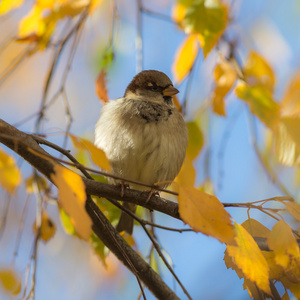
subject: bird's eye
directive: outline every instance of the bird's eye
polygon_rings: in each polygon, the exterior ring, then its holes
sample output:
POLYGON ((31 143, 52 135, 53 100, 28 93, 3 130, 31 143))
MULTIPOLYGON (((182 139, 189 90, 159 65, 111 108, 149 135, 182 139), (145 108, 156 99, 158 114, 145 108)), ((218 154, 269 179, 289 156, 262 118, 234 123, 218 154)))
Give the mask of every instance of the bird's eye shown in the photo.
POLYGON ((158 87, 156 83, 150 82, 147 84, 147 89, 151 90, 152 91, 159 91, 160 89, 159 85, 158 87))

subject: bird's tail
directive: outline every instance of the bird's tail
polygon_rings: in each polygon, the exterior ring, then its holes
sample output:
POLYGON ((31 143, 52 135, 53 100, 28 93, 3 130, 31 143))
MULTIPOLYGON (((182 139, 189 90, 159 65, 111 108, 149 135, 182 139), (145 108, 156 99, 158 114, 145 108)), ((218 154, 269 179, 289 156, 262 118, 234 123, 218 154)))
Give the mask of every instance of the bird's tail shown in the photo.
MULTIPOLYGON (((125 231, 129 234, 131 235, 133 231, 134 221, 135 220, 124 211, 122 211, 121 214, 119 221, 116 227, 116 230, 119 232, 125 231)), ((123 207, 124 207, 135 213, 136 209, 136 205, 131 203, 125 202, 123 202, 123 207)))

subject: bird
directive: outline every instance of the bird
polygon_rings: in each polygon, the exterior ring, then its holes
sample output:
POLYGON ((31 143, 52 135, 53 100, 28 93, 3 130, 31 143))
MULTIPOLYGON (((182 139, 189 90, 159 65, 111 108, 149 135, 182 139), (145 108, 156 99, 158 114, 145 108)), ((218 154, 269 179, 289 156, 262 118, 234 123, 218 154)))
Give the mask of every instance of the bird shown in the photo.
MULTIPOLYGON (((155 70, 143 70, 134 77, 125 90, 124 96, 108 102, 103 106, 95 130, 95 145, 104 151, 111 165, 113 174, 123 178, 141 182, 150 185, 161 182, 168 182, 160 185, 161 189, 167 187, 175 178, 179 172, 185 157, 188 140, 188 131, 182 115, 175 106, 172 97, 179 92, 173 85, 171 80, 165 73, 155 70)), ((133 231, 134 219, 122 210, 116 230, 120 232, 124 231, 131 235, 133 231)), ((123 201, 123 206, 135 213, 136 205, 123 201)), ((144 191, 148 188, 135 184, 129 183, 130 188, 144 191)), ((108 178, 108 182, 112 184, 122 184, 121 180, 108 178)))

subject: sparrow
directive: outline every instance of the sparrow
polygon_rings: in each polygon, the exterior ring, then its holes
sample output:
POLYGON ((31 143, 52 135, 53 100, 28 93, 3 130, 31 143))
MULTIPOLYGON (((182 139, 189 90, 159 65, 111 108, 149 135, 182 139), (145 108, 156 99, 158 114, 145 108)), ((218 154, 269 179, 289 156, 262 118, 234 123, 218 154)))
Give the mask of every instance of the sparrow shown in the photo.
MULTIPOLYGON (((172 96, 179 92, 173 85, 168 76, 160 71, 152 70, 146 70, 137 74, 126 88, 124 96, 108 102, 103 107, 95 129, 95 145, 104 151, 111 165, 113 174, 123 178, 138 181, 152 185, 159 182, 173 181, 179 172, 185 157, 188 140, 188 134, 187 127, 181 114, 174 105, 172 96)), ((134 219, 122 210, 119 222, 116 228, 119 232, 125 231, 131 235, 133 230, 134 219)), ((139 185, 130 183, 130 187, 144 192, 147 188, 139 185)), ((135 212, 136 205, 124 202, 123 206, 135 212)), ((108 182, 114 184, 122 183, 122 181, 109 178, 108 182)), ((165 183, 159 186, 165 189, 170 183, 165 183)))

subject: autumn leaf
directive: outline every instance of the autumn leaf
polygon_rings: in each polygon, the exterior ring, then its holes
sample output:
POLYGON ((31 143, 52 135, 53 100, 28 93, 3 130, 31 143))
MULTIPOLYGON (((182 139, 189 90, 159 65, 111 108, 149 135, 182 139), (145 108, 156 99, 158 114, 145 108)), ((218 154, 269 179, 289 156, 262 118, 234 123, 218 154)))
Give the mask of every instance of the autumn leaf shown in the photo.
POLYGON ((105 246, 103 242, 98 238, 96 234, 92 233, 91 238, 90 236, 90 241, 93 248, 96 254, 101 260, 106 267, 106 262, 105 260, 109 252, 107 251, 105 251, 105 246))
POLYGON ((294 202, 282 202, 286 205, 287 209, 292 216, 298 221, 300 221, 300 205, 294 202))
POLYGON ((235 235, 234 230, 229 213, 224 208, 222 204, 217 197, 205 193, 191 186, 184 186, 178 185, 178 193, 179 213, 183 221, 191 226, 196 231, 215 238, 224 243, 229 244, 234 243, 234 239, 235 235))
POLYGON ((85 9, 89 8, 89 13, 92 13, 104 0, 92 0, 94 1, 86 0, 60 1, 55 1, 47 0, 45 1, 41 0, 36 2, 32 7, 30 11, 19 23, 19 28, 17 36, 19 41, 27 41, 29 42, 38 41, 41 50, 46 48, 50 41, 52 35, 55 31, 57 23, 63 19, 76 17, 78 14, 82 13, 85 9))
POLYGON ((186 14, 187 8, 187 6, 182 3, 181 4, 179 0, 177 3, 175 3, 172 9, 172 18, 181 28, 182 26, 181 22, 183 21, 186 14))
POLYGON ((190 5, 189 5, 187 10, 183 21, 185 32, 197 34, 203 51, 204 57, 206 57, 211 50, 215 46, 226 27, 227 23, 227 7, 218 0, 202 0, 200 1, 195 1, 190 5))
POLYGON ((25 180, 25 184, 26 192, 29 194, 31 194, 35 192, 35 189, 34 184, 36 184, 39 190, 42 191, 46 191, 48 188, 47 182, 44 177, 41 176, 36 173, 33 174, 33 175, 29 177, 25 180))
POLYGON ((270 230, 262 224, 256 220, 251 218, 247 220, 241 225, 254 237, 262 237, 266 238, 269 236, 270 232, 270 230))
POLYGON ((196 175, 196 171, 194 167, 191 159, 187 156, 186 156, 180 171, 174 181, 178 183, 183 186, 193 186, 195 182, 196 175))
POLYGON ((22 178, 21 173, 15 162, 14 158, 10 156, 2 150, 0 148, 0 184, 5 190, 11 194, 14 192, 16 187, 20 185, 22 178))
POLYGON ((249 86, 253 87, 254 86, 261 86, 265 88, 271 92, 272 94, 276 80, 273 69, 272 68, 269 64, 262 56, 257 53, 253 51, 251 51, 245 63, 244 69, 243 70, 246 82, 247 82, 249 86))
POLYGON ((243 288, 248 291, 250 298, 256 299, 260 299, 260 294, 258 289, 257 288, 256 284, 247 278, 242 271, 237 265, 232 257, 228 255, 228 250, 225 250, 224 257, 223 259, 227 268, 229 269, 230 268, 235 271, 239 278, 242 279, 243 277, 244 281, 243 288))
POLYGON ((268 239, 268 245, 270 249, 274 251, 275 257, 275 262, 282 267, 285 271, 285 273, 290 280, 295 283, 300 283, 300 252, 299 247, 291 229, 285 221, 281 220, 275 224, 268 239))
POLYGON ((288 86, 283 97, 283 99, 281 103, 282 111, 282 115, 285 116, 299 116, 300 112, 300 100, 299 102, 300 96, 300 72, 293 77, 288 86))
POLYGON ((7 293, 15 296, 19 294, 21 290, 21 282, 19 277, 15 271, 9 268, 2 268, 4 269, 0 269, 0 283, 3 288, 7 293))
POLYGON ((187 122, 186 124, 188 128, 188 132, 189 136, 188 145, 186 152, 186 155, 192 160, 194 160, 199 154, 202 148, 204 143, 204 139, 203 134, 197 122, 187 122))
POLYGON ((0 15, 2 15, 7 13, 14 9, 15 9, 21 6, 24 2, 24 0, 2 0, 0 4, 0 15))
POLYGON ((296 299, 300 299, 300 283, 294 283, 290 281, 287 277, 281 278, 281 282, 285 288, 290 290, 296 298, 296 299))
POLYGON ((280 162, 285 165, 290 166, 294 166, 299 165, 300 161, 300 134, 299 130, 300 126, 300 117, 282 117, 275 133, 275 148, 280 162))
MULTIPOLYGON (((56 231, 56 227, 52 220, 51 220, 46 212, 43 212, 42 216, 40 232, 40 238, 44 241, 46 242, 53 237, 56 231)), ((34 222, 33 227, 33 231, 36 235, 37 233, 37 229, 36 222, 34 222)))
POLYGON ((97 77, 95 87, 96 85, 96 90, 95 88, 96 93, 102 104, 104 104, 108 102, 109 100, 107 92, 106 81, 106 72, 103 70, 102 69, 97 77))
POLYGON ((191 69, 195 61, 198 51, 198 40, 197 35, 191 34, 192 35, 188 35, 179 48, 176 53, 175 59, 172 67, 174 76, 177 83, 179 83, 184 79, 191 69))
POLYGON ((69 216, 71 222, 79 236, 84 240, 88 240, 91 234, 91 230, 92 222, 90 218, 85 209, 86 196, 84 183, 79 175, 60 165, 56 164, 54 167, 55 174, 51 174, 51 178, 58 189, 59 195, 59 204, 66 212, 69 216))
MULTIPOLYGON (((271 232, 269 229, 255 219, 247 219, 242 225, 251 235, 253 237, 259 237, 268 238, 271 232)), ((266 260, 269 267, 269 277, 273 280, 280 280, 284 274, 283 268, 276 264, 276 263, 274 259, 274 253, 270 251, 261 251, 264 256, 266 260)))
POLYGON ((46 24, 44 20, 43 19, 43 8, 39 5, 34 5, 29 13, 19 22, 19 26, 18 37, 20 38, 24 38, 28 36, 30 36, 34 34, 38 36, 40 36, 44 34, 46 29, 46 24))
POLYGON ((92 160, 96 165, 102 169, 109 171, 111 170, 111 168, 108 160, 103 150, 97 148, 94 144, 87 140, 76 136, 71 134, 69 134, 70 137, 74 146, 75 147, 81 150, 84 150, 88 152, 92 160))
POLYGON ((237 78, 236 72, 234 70, 231 65, 228 61, 224 61, 217 65, 214 71, 214 76, 216 84, 216 87, 214 91, 212 99, 213 111, 218 114, 224 116, 226 115, 225 111, 225 107, 224 98, 228 93, 231 89, 237 78))
POLYGON ((258 288, 262 290, 268 294, 271 294, 269 283, 269 268, 266 260, 258 246, 248 231, 238 224, 235 224, 236 239, 235 238, 237 246, 233 245, 228 245, 227 248, 228 253, 238 267, 243 273, 245 277, 256 284, 258 288))
POLYGON ((266 88, 260 85, 256 86, 249 86, 246 82, 241 82, 236 86, 235 91, 239 98, 247 102, 252 113, 258 117, 265 125, 272 129, 276 128, 279 122, 280 118, 280 105, 275 102, 272 98, 271 92, 266 88))

